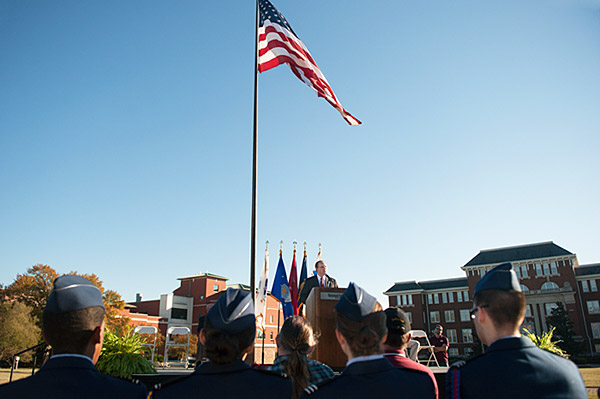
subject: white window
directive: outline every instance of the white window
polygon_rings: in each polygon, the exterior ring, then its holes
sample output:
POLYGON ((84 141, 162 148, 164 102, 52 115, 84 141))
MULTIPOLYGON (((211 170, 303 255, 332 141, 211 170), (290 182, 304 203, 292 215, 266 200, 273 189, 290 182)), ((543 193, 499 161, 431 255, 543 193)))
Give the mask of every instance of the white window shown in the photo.
POLYGON ((454 296, 453 292, 449 292, 448 295, 448 301, 449 303, 453 303, 454 301, 454 296))
POLYGON ((558 274, 556 262, 551 262, 550 265, 551 273, 554 274, 558 274))
POLYGON ((595 323, 591 323, 591 326, 593 338, 598 339, 600 338, 600 323, 596 322, 595 323))
POLYGON ((439 323, 440 321, 440 315, 438 311, 432 311, 434 312, 430 312, 430 321, 433 323, 439 323))
POLYGON ((435 304, 439 304, 439 294, 435 293, 434 296, 434 302, 435 304))
POLYGON ((410 323, 414 322, 413 321, 412 318, 412 313, 410 312, 405 312, 410 323))
POLYGON ((446 330, 445 331, 447 339, 448 337, 449 343, 457 343, 457 334, 455 329, 448 329, 446 330))
POLYGON ((447 323, 451 323, 455 322, 455 312, 452 310, 448 310, 444 311, 445 320, 447 323))
POLYGON ((273 323, 273 315, 270 315, 269 317, 270 323, 273 323))
POLYGON ((514 269, 515 273, 519 279, 523 278, 521 277, 520 268, 521 267, 518 266, 514 267, 514 269))
POLYGON ((598 290, 596 282, 596 280, 589 280, 590 286, 591 291, 593 292, 597 292, 598 290))
POLYGON ((467 309, 461 309, 460 312, 460 321, 463 322, 467 322, 471 320, 470 317, 469 310, 467 309))
POLYGON ((464 349, 464 354, 466 355, 470 355, 473 351, 473 349, 469 347, 468 347, 464 349))
POLYGON ((527 304, 529 305, 526 305, 526 310, 525 317, 532 317, 531 305, 527 304))
POLYGON ((536 270, 536 275, 538 276, 542 276, 542 268, 541 264, 537 263, 535 264, 536 270))
POLYGON ((433 302, 433 296, 432 294, 428 294, 428 304, 432 304, 433 302))
POLYGON ((585 293, 589 292, 589 289, 588 280, 582 280, 581 283, 584 294, 585 293))
POLYGON ((457 302, 461 302, 463 301, 462 296, 462 291, 458 291, 457 294, 457 302))
POLYGON ((257 330, 257 337, 258 339, 262 339, 264 336, 264 334, 262 330, 258 329, 257 330))
POLYGON ((526 286, 522 284, 520 286, 522 291, 524 292, 528 292, 529 290, 530 289, 526 286))
POLYGON ((463 297, 464 301, 468 301, 469 299, 469 297, 468 290, 464 290, 466 291, 463 291, 463 297))
POLYGON ((546 305, 545 303, 545 308, 546 316, 548 316, 551 314, 552 310, 558 307, 556 303, 547 303, 546 305))
POLYGON ((447 303, 447 294, 448 293, 444 292, 442 294, 442 303, 447 303))
POLYGON ((600 313, 600 308, 599 301, 597 300, 593 301, 587 301, 587 305, 588 313, 593 314, 600 313))
POLYGON ((541 288, 542 291, 551 291, 558 290, 559 288, 559 287, 556 283, 552 282, 547 282, 543 284, 541 288))
POLYGON ((472 343, 473 341, 472 329, 462 329, 463 342, 466 343, 472 343))
POLYGON ((549 264, 544 263, 543 266, 543 271, 544 275, 549 275, 549 273, 550 275, 549 264))
POLYGON ((452 356, 458 356, 459 354, 459 352, 457 348, 449 348, 449 355, 452 356))
POLYGON ((527 266, 528 265, 523 265, 519 268, 521 269, 521 274, 522 278, 528 277, 527 266))

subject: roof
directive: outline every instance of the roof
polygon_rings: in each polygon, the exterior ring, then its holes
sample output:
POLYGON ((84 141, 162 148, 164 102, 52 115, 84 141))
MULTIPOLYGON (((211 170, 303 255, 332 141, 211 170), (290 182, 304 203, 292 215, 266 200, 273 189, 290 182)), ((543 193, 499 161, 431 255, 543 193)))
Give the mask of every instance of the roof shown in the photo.
POLYGON ((227 285, 227 288, 239 289, 242 290, 250 291, 250 286, 246 284, 240 283, 237 283, 233 284, 227 285))
POLYGON ((208 273, 202 273, 201 274, 184 277, 178 278, 178 280, 184 280, 203 277, 219 279, 227 281, 229 279, 225 277, 214 274, 208 273))
POLYGON ((574 255, 574 254, 557 245, 550 241, 550 242, 537 243, 496 249, 482 250, 463 267, 493 264, 523 260, 546 258, 559 256, 574 255))
POLYGON ((577 277, 586 276, 600 274, 600 263, 594 263, 596 264, 580 265, 574 268, 576 278, 577 277))
POLYGON ((468 281, 466 277, 460 277, 456 278, 453 278, 437 280, 423 281, 416 281, 396 282, 391 288, 384 292, 384 294, 390 294, 400 292, 418 291, 427 290, 427 291, 460 288, 468 288, 468 281))

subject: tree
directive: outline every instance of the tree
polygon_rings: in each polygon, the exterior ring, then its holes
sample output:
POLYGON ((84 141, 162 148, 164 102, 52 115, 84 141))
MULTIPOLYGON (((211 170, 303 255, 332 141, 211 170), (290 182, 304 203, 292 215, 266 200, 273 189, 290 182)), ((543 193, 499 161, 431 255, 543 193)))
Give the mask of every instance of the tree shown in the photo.
MULTIPOLYGON (((10 362, 12 355, 20 351, 36 345, 40 339, 40 330, 32 313, 32 309, 23 303, 6 301, 0 304, 0 361, 6 361, 10 362)), ((32 352, 21 354, 22 361, 27 362, 31 360, 32 352)))
POLYGON ((51 267, 47 265, 37 264, 28 269, 26 274, 18 274, 14 282, 4 290, 4 294, 12 301, 18 301, 30 307, 33 315, 37 320, 37 324, 41 325, 41 317, 48 297, 52 289, 52 284, 55 278, 59 276, 57 272, 51 267))
POLYGON ((574 340, 573 323, 569 318, 566 310, 563 304, 557 301, 557 307, 552 310, 546 320, 550 328, 554 328, 554 337, 558 339, 557 346, 570 355, 575 355, 581 351, 580 345, 574 340))

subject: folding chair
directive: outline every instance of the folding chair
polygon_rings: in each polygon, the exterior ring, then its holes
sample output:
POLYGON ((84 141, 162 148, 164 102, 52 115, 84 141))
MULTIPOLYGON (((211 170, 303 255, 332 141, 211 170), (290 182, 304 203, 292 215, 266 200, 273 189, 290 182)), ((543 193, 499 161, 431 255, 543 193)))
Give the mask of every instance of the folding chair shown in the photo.
POLYGON ((428 357, 426 361, 419 359, 417 353, 417 361, 420 363, 426 363, 427 368, 432 360, 438 368, 440 366, 434 353, 434 346, 432 346, 425 331, 421 330, 411 330, 410 333, 412 338, 417 340, 424 339, 425 345, 421 344, 419 351, 425 348, 428 352, 428 357))

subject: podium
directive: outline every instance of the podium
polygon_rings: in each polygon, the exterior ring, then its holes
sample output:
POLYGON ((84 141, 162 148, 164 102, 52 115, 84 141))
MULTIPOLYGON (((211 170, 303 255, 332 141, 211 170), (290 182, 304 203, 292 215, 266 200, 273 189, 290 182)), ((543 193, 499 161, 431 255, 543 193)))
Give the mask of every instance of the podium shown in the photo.
POLYGON ((306 301, 306 317, 310 322, 315 333, 319 333, 318 343, 311 356, 311 358, 326 364, 335 369, 340 369, 344 368, 347 361, 347 357, 343 352, 337 340, 335 333, 336 324, 335 319, 334 308, 346 288, 327 288, 315 287, 311 291, 306 301))

